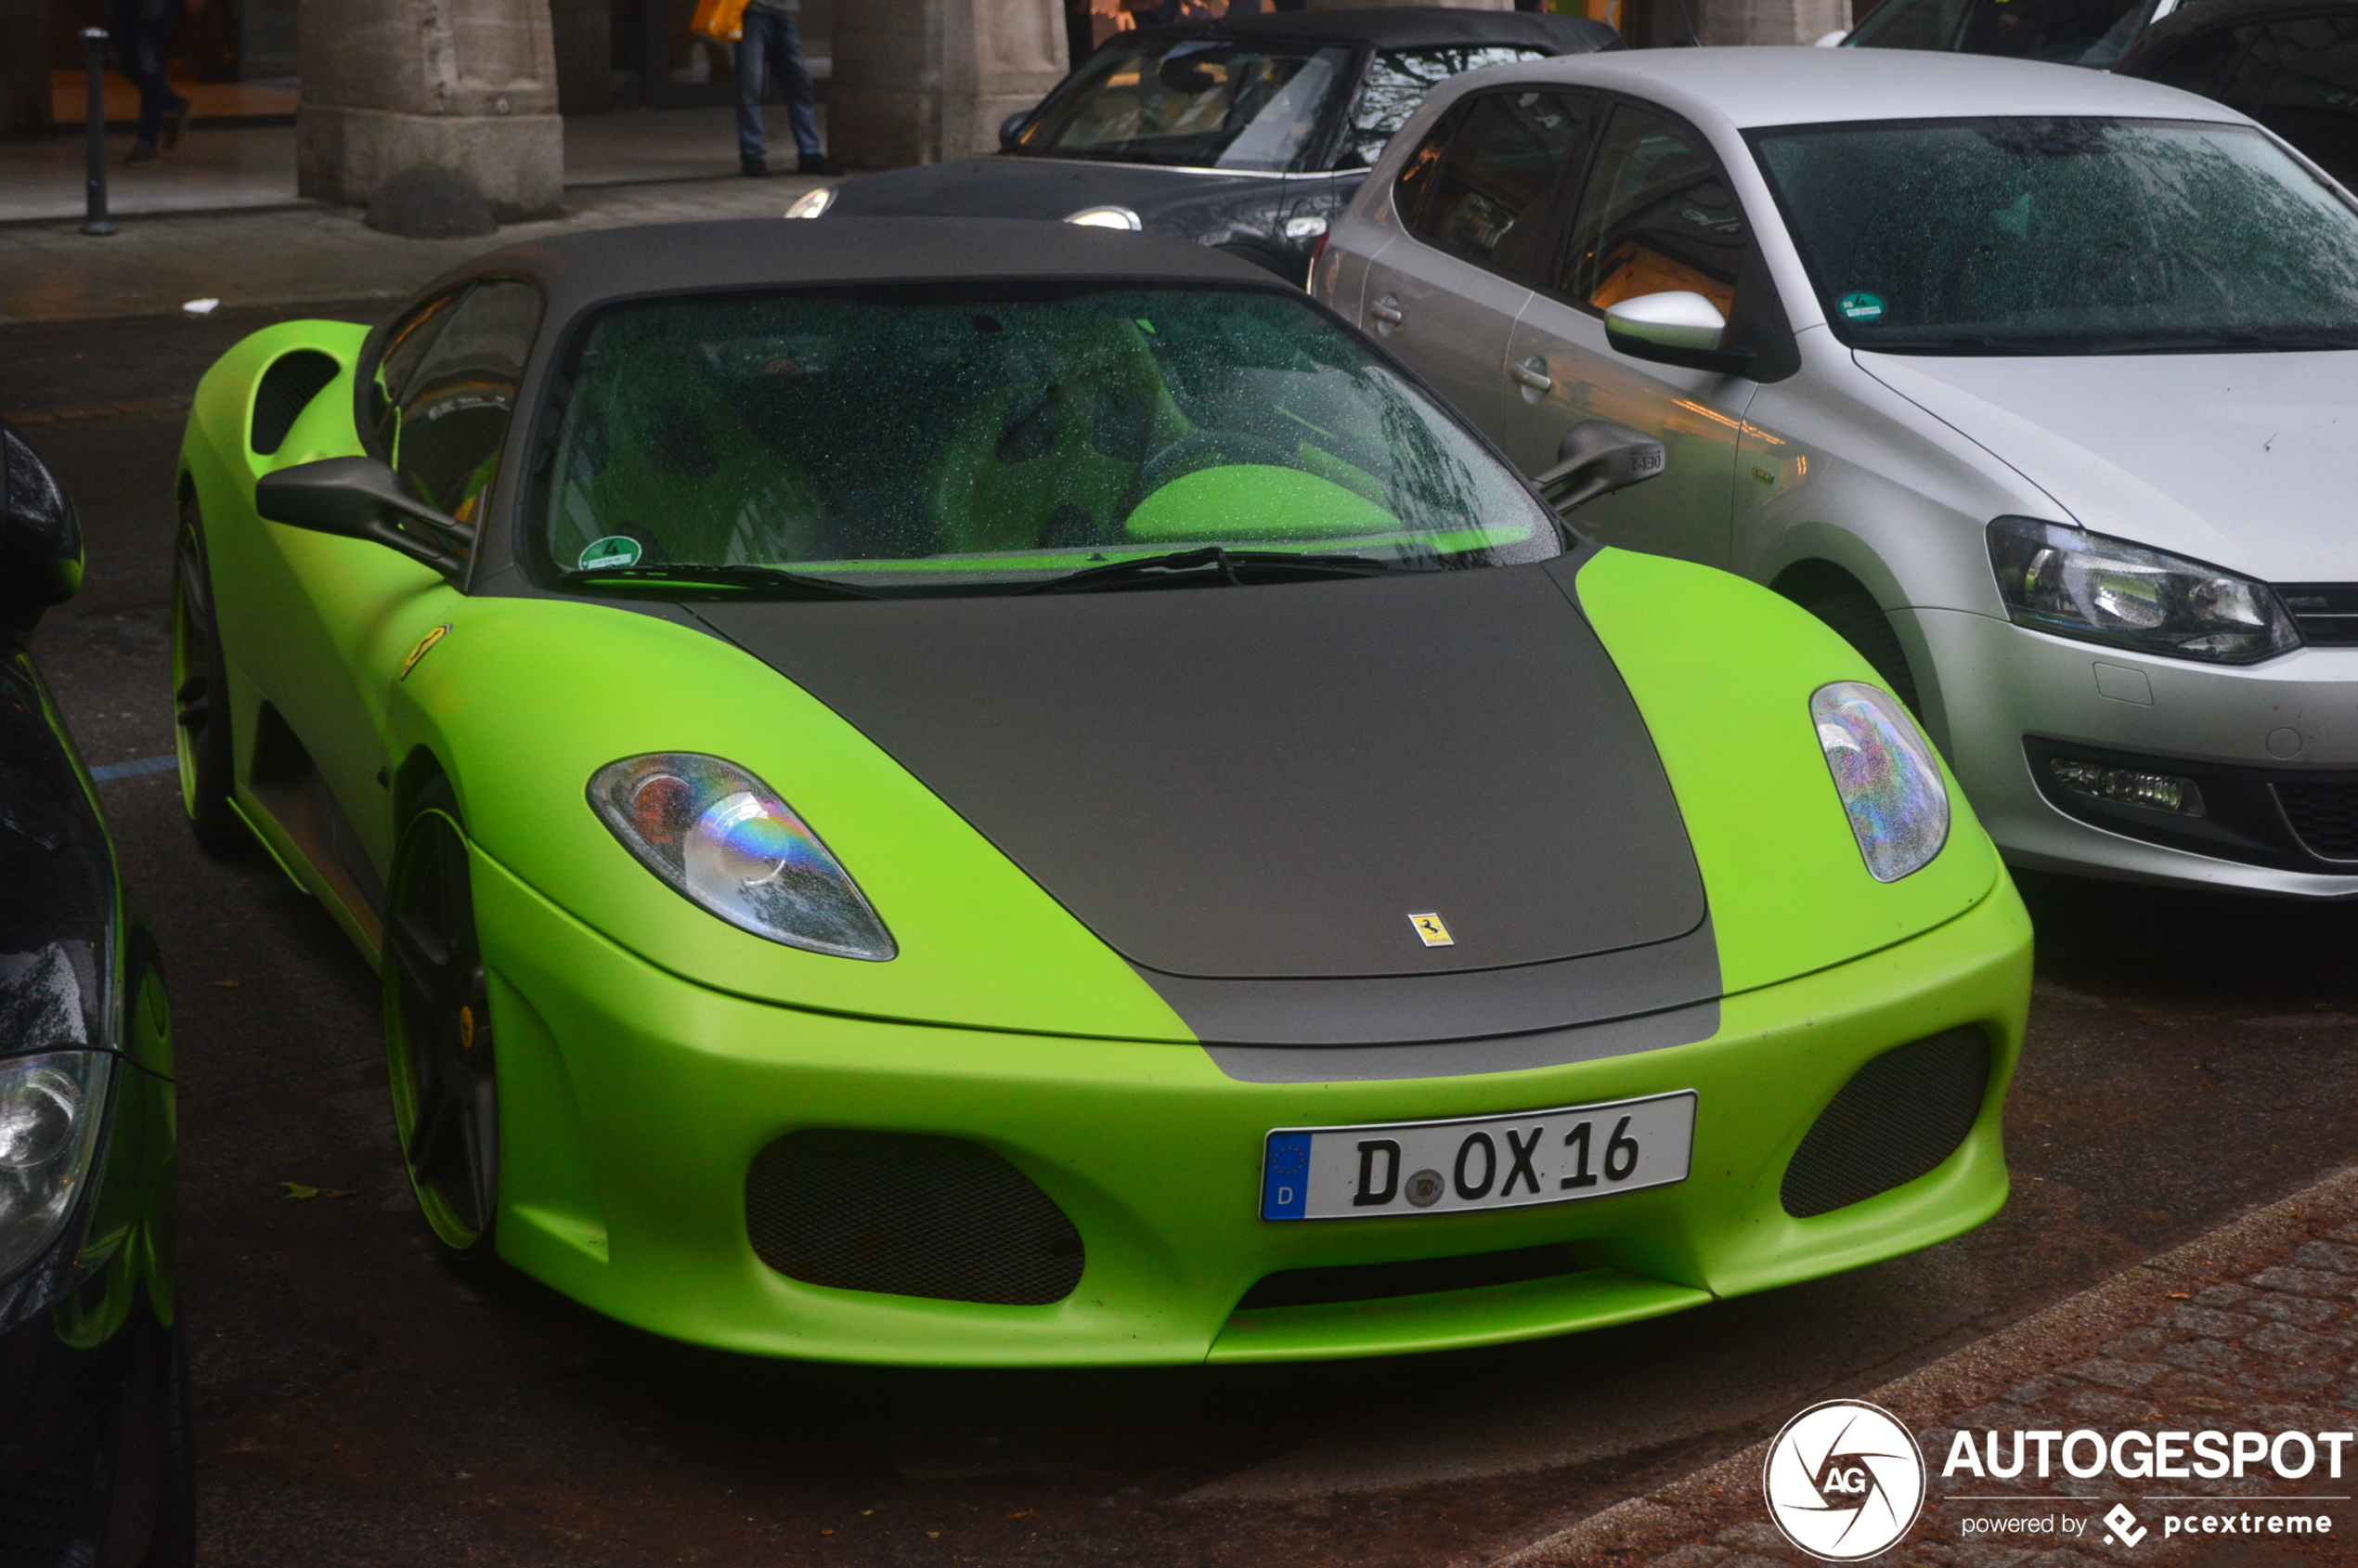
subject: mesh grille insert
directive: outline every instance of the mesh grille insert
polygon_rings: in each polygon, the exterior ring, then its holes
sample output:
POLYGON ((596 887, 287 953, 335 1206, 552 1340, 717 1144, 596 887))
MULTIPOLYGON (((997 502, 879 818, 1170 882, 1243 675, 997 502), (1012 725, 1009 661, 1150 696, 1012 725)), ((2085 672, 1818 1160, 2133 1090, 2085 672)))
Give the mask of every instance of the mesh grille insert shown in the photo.
POLYGON ((92 1562, 97 1526, 102 1523, 99 1458, 96 1444, 99 1432, 86 1430, 35 1469, 0 1488, 0 1568, 67 1568, 68 1564, 92 1562))
POLYGON ((321 351, 304 349, 290 352, 273 362, 264 374, 256 389, 250 439, 254 453, 265 455, 276 454, 304 408, 341 372, 337 360, 321 351))
POLYGON ((1981 1028, 1967 1025, 1893 1049, 1868 1062, 1842 1087, 1811 1128, 1787 1168, 1780 1191, 1784 1210, 1796 1218, 1823 1214, 1911 1182, 1938 1167, 1962 1144, 1979 1114, 1989 1077, 1990 1046, 1981 1028))
POLYGON ((769 1146, 753 1162, 747 1179, 747 1225, 754 1251, 767 1265, 792 1278, 831 1288, 997 1304, 1039 1305, 1062 1300, 1077 1287, 1085 1261, 1081 1235, 1053 1199, 1002 1156, 971 1141, 935 1135, 815 1129, 790 1134, 769 1146))
POLYGON ((2277 782, 2274 787, 2287 822, 2304 847, 2323 860, 2358 860, 2358 784, 2277 782))

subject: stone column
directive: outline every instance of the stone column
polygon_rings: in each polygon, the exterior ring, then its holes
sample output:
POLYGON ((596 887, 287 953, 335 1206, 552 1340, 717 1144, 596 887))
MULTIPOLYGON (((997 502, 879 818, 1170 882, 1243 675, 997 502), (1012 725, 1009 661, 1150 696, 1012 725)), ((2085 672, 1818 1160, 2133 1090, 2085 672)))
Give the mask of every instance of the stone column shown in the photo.
POLYGON ((1852 11, 1851 0, 1686 0, 1704 45, 1807 45, 1830 32, 1848 29, 1852 11))
POLYGON ((303 0, 300 21, 302 98, 298 112, 298 189, 304 196, 360 204, 392 176, 420 165, 439 165, 473 182, 502 220, 553 214, 563 187, 563 140, 549 0, 303 0))
POLYGON ((1008 115, 1035 104, 1067 72, 1068 61, 1061 0, 836 0, 834 9, 833 77, 829 91, 829 152, 836 161, 857 167, 880 168, 963 158, 997 149, 999 125, 1008 115))

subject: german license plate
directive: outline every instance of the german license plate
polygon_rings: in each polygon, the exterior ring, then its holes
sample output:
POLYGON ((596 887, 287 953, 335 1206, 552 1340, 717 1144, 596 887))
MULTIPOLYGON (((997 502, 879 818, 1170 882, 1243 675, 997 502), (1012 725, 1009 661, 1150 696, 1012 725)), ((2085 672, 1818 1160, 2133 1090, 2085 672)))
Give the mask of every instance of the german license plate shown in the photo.
POLYGON ((1614 1103, 1438 1121, 1271 1131, 1265 1141, 1262 1217, 1269 1221, 1339 1219, 1497 1209, 1579 1200, 1682 1182, 1689 1173, 1697 1095, 1691 1090, 1614 1103))

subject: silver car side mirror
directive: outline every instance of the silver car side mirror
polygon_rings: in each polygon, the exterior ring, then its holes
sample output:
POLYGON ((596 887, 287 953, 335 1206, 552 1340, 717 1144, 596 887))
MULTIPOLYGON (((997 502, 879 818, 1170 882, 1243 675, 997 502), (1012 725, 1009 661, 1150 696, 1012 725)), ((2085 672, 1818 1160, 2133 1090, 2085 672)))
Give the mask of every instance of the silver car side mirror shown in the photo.
POLYGON ((1665 450, 1661 441, 1623 424, 1595 419, 1575 424, 1561 437, 1558 463, 1534 477, 1534 482, 1561 517, 1591 499, 1660 475, 1665 465, 1665 450), (1561 493, 1549 494, 1560 486, 1561 493))
POLYGON ((1669 291, 1636 296, 1614 304, 1605 311, 1609 340, 1632 339, 1656 347, 1712 353, 1722 349, 1727 321, 1718 309, 1704 295, 1688 291, 1669 291))
POLYGON ((1608 307, 1605 313, 1606 336, 1611 348, 1631 357, 1727 373, 1743 370, 1756 356, 1749 349, 1730 346, 1727 317, 1704 295, 1690 291, 1665 291, 1628 298, 1608 307))

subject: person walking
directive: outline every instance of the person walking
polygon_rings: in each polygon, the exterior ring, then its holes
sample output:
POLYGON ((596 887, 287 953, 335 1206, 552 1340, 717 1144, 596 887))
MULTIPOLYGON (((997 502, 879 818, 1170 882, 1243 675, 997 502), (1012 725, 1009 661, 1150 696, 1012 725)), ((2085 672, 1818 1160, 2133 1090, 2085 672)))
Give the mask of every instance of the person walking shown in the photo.
POLYGON ((140 93, 140 113, 135 142, 124 161, 128 168, 152 167, 160 162, 160 149, 176 148, 186 124, 190 104, 171 88, 166 78, 171 38, 184 11, 194 13, 201 9, 201 0, 110 0, 107 17, 119 68, 140 93))
POLYGON ((844 172, 822 152, 817 134, 813 86, 803 58, 797 25, 799 0, 746 0, 734 58, 738 94, 737 121, 742 175, 763 177, 771 173, 766 161, 762 106, 769 76, 773 70, 779 75, 798 154, 798 173, 833 175, 844 172))

